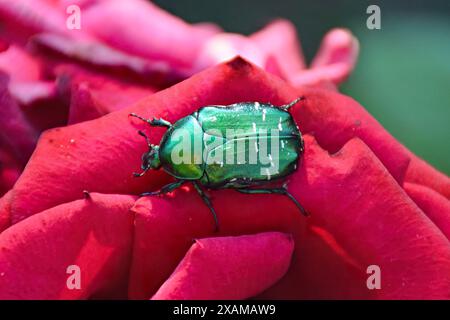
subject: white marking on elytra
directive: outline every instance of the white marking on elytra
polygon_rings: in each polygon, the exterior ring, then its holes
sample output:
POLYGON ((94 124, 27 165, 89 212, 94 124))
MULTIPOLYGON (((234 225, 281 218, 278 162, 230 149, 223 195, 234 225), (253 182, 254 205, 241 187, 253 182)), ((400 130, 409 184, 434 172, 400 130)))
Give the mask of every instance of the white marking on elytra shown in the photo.
POLYGON ((254 133, 255 132, 257 132, 256 123, 252 123, 254 133))
POLYGON ((213 116, 209 117, 209 119, 212 123, 213 122, 217 121, 217 117, 216 116, 213 116))
POLYGON ((268 180, 270 180, 271 176, 270 171, 267 167, 265 170, 266 171, 267 179, 268 180))
POLYGON ((255 150, 257 153, 259 151, 257 142, 256 141, 254 142, 255 150))
POLYGON ((259 102, 255 102, 254 105, 256 110, 259 110, 260 104, 259 102))
POLYGON ((280 131, 284 130, 282 128, 282 123, 281 125, 282 119, 280 116, 278 126, 279 131, 280 131))
POLYGON ((268 154, 268 159, 269 157, 271 167, 274 167, 275 166, 273 162, 273 159, 271 154, 268 154))
POLYGON ((281 144, 282 149, 284 149, 285 145, 284 141, 282 139, 281 144))
POLYGON ((266 116, 266 111, 264 108, 263 110, 262 113, 263 111, 262 121, 265 122, 266 116))
POLYGON ((222 166, 223 168, 224 164, 223 162, 214 162, 214 165, 220 165, 221 168, 222 166))

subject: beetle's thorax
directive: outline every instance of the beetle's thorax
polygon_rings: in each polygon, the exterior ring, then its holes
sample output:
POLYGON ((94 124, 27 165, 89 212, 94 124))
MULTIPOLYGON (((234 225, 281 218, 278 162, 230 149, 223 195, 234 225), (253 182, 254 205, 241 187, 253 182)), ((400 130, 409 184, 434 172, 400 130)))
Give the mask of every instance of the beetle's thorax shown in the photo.
POLYGON ((152 155, 150 163, 150 167, 155 170, 159 169, 161 166, 160 157, 159 146, 153 146, 151 153, 152 155))

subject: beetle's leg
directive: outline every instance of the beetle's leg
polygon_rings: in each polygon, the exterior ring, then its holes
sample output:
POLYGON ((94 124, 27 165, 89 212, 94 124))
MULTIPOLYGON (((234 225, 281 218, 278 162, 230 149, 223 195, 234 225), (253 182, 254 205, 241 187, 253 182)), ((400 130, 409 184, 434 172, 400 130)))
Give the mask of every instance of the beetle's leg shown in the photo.
POLYGON ((145 175, 145 173, 151 168, 149 167, 147 168, 140 173, 136 172, 133 172, 133 176, 137 178, 137 177, 141 177, 145 175))
POLYGON ((130 113, 129 115, 137 118, 147 123, 152 126, 166 127, 169 128, 173 125, 168 121, 161 118, 159 119, 153 118, 152 120, 144 118, 134 113, 130 113))
POLYGON ((146 141, 149 148, 152 148, 153 146, 150 141, 148 137, 143 131, 139 130, 138 133, 140 135, 144 137, 146 141))
POLYGON ((280 108, 287 111, 290 108, 300 101, 305 99, 305 97, 303 96, 301 96, 290 103, 282 106, 280 106, 280 108))
POLYGON ((164 186, 159 190, 151 192, 146 192, 139 195, 140 197, 147 196, 151 196, 168 193, 171 192, 179 187, 184 183, 187 182, 184 180, 178 180, 174 182, 166 185, 164 186))
POLYGON ((288 191, 285 187, 281 187, 283 188, 262 189, 252 189, 248 188, 244 189, 234 189, 238 191, 238 192, 250 194, 281 194, 286 196, 294 202, 294 203, 301 212, 303 215, 307 216, 309 215, 303 207, 288 191))
POLYGON ((219 224, 218 220, 217 215, 214 208, 213 207, 210 199, 204 192, 201 188, 196 181, 193 181, 193 184, 195 188, 201 197, 212 213, 214 218, 215 224, 215 231, 217 232, 219 228, 219 224))

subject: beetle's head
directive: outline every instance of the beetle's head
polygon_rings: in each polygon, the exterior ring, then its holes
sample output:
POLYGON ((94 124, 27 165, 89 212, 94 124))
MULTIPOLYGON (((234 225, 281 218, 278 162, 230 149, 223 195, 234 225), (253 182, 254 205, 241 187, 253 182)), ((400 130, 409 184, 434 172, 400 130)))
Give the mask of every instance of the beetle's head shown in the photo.
POLYGON ((160 168, 161 164, 159 154, 159 147, 160 146, 151 144, 148 137, 146 136, 144 132, 140 131, 137 132, 146 139, 149 150, 142 155, 142 160, 141 169, 144 171, 140 173, 134 173, 132 174, 136 177, 140 177, 144 175, 148 170, 152 169, 156 170, 160 168))
POLYGON ((160 168, 161 166, 159 155, 159 146, 155 145, 151 145, 149 151, 143 154, 142 157, 142 163, 141 168, 144 170, 154 169, 156 170, 160 168))

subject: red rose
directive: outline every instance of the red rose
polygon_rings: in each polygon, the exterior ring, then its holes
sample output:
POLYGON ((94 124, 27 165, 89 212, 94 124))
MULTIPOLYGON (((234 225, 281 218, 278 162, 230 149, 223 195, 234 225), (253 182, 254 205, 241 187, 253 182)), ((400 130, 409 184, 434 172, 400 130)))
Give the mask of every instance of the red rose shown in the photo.
POLYGON ((311 69, 306 70, 294 26, 286 20, 275 21, 262 30, 248 37, 234 34, 223 33, 220 28, 212 24, 189 25, 177 17, 172 16, 149 2, 139 0, 121 1, 77 1, 81 11, 82 20, 81 29, 70 30, 66 28, 67 8, 73 1, 20 0, 0 3, 0 15, 3 27, 0 31, 0 73, 4 72, 0 86, 5 107, 0 118, 4 133, 0 137, 0 196, 9 190, 19 176, 35 145, 38 136, 43 130, 96 118, 129 105, 148 95, 186 78, 203 69, 239 55, 296 85, 320 85, 332 88, 347 77, 354 65, 358 51, 357 42, 348 31, 336 29, 327 34, 317 56, 312 63, 311 69), (136 30, 148 30, 148 32, 136 32, 136 30))
MULTIPOLYGON (((33 152, 25 169, 14 186, 0 200, 0 291, 0 299, 75 299, 98 298, 166 299, 325 298, 450 299, 450 202, 450 180, 411 153, 382 128, 357 102, 330 89, 329 81, 338 83, 351 71, 356 55, 356 42, 346 31, 336 30, 326 37, 312 68, 306 71, 292 33, 284 39, 273 39, 274 28, 291 28, 287 22, 277 22, 249 38, 218 33, 212 26, 190 26, 138 0, 122 14, 120 2, 82 1, 82 9, 99 19, 86 22, 90 27, 72 39, 66 30, 55 30, 62 12, 50 5, 39 8, 33 23, 46 10, 45 24, 39 24, 40 31, 52 31, 34 38, 35 49, 39 49, 38 76, 30 81, 39 88, 43 83, 42 70, 50 69, 52 89, 27 101, 45 113, 25 109, 20 88, 25 82, 9 71, 10 83, 3 77, 0 120, 3 127, 0 148, 13 163, 33 152), (158 142, 165 130, 153 129, 128 117, 129 112, 175 121, 206 105, 251 101, 269 102, 279 106, 299 96, 305 96, 305 100, 290 110, 305 139, 305 151, 298 170, 288 178, 288 188, 312 216, 303 218, 290 200, 278 195, 247 195, 231 190, 209 191, 220 220, 220 232, 214 233, 214 222, 208 209, 189 184, 166 196, 137 198, 138 193, 157 189, 172 179, 162 171, 149 171, 143 178, 135 179, 131 173, 137 170, 146 145, 136 131, 145 130, 153 142, 158 142), (121 25, 132 16, 137 20, 141 11, 162 19, 176 36, 183 31, 198 47, 186 61, 168 47, 148 47, 141 42, 143 34, 118 29, 104 30, 97 25, 109 9, 117 14, 113 24, 121 25), (197 73, 186 80, 153 94, 170 83, 217 62, 213 47, 218 43, 228 42, 230 52, 243 50, 259 67, 239 57, 197 73), (382 276, 382 289, 369 291, 366 282, 369 265, 379 265, 382 276), (81 272, 80 289, 72 290, 67 286, 69 266, 77 266, 81 272), (71 124, 43 132, 34 151, 34 141, 40 131, 65 118, 71 124), (67 108, 50 121, 52 104, 41 104, 49 99, 67 108), (276 40, 286 49, 272 52, 257 44, 276 40), (44 46, 73 59, 63 61, 43 50, 44 46), (86 42, 91 45, 102 54, 97 56, 87 49, 86 42), (151 74, 150 82, 141 80, 151 74)), ((1 4, 0 13, 9 15, 11 23, 20 23, 9 5, 1 4)), ((154 23, 142 18, 139 23, 154 23)))

